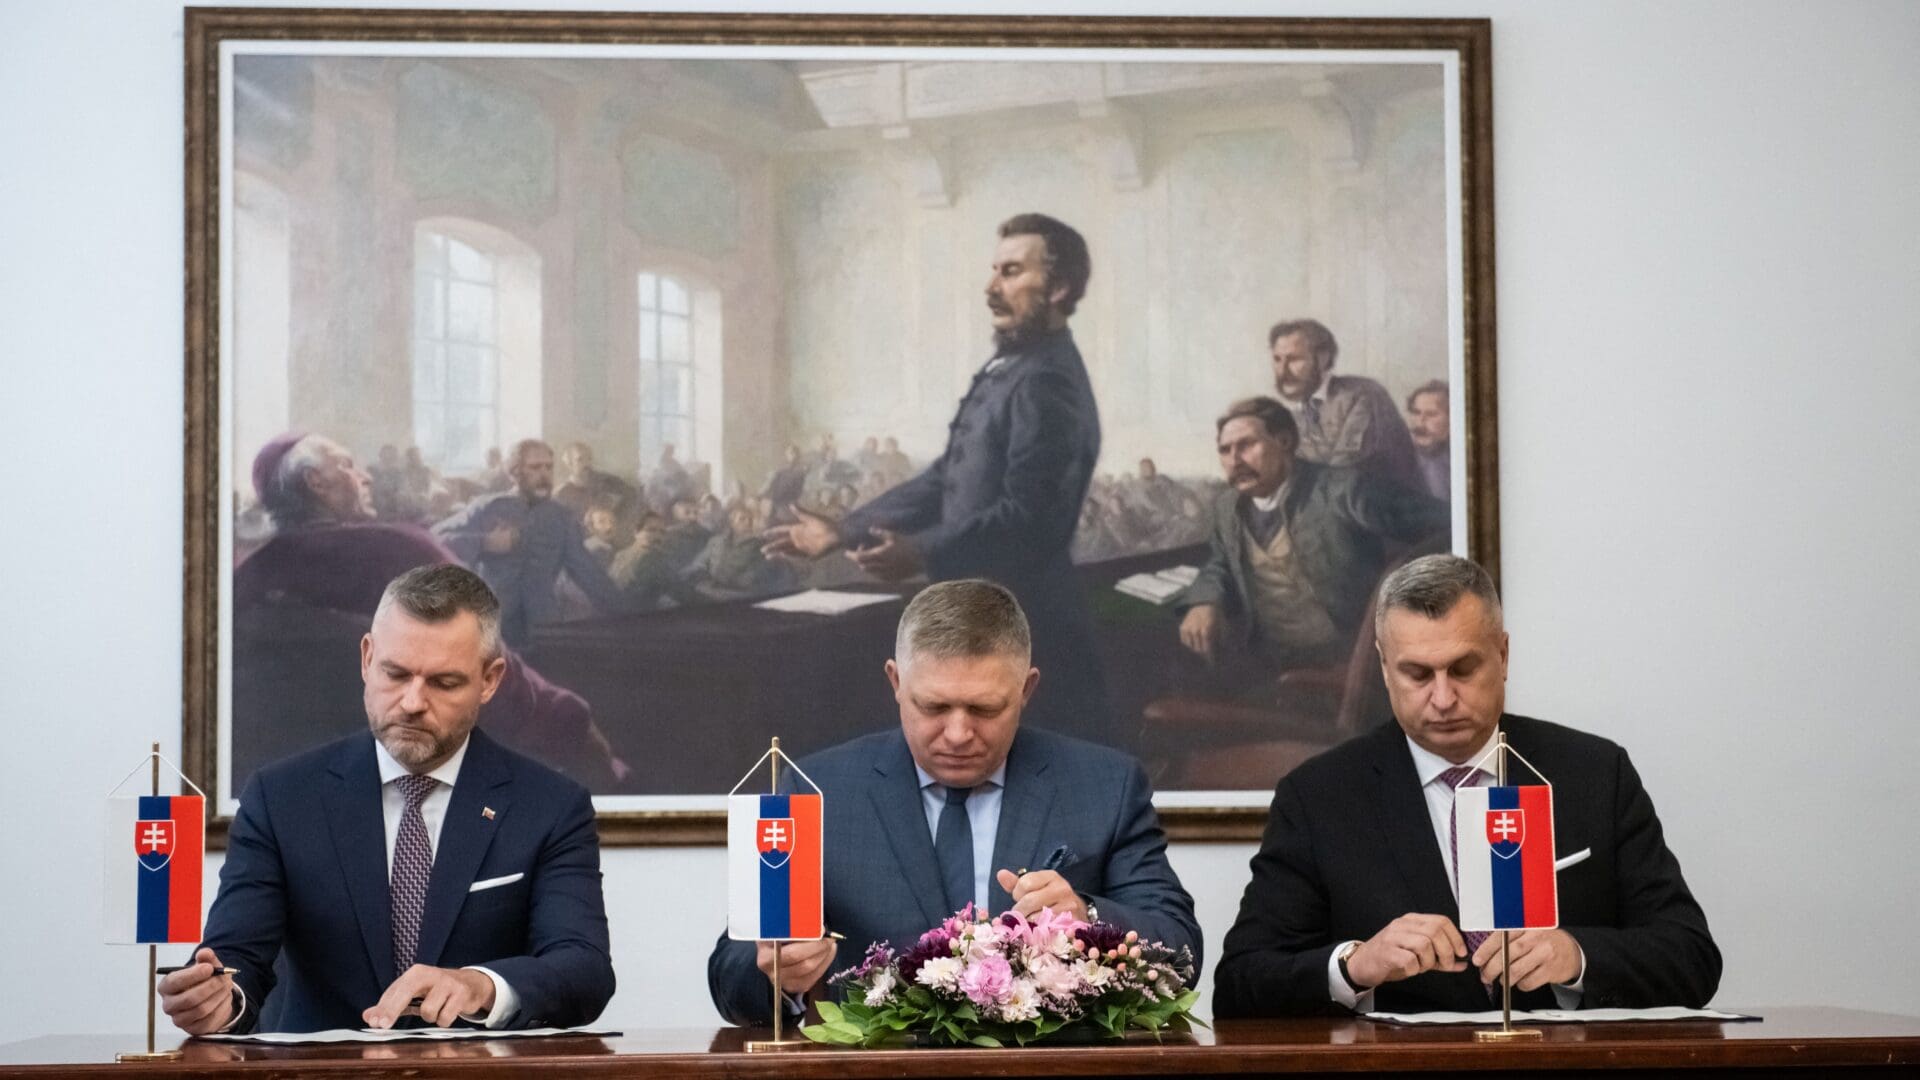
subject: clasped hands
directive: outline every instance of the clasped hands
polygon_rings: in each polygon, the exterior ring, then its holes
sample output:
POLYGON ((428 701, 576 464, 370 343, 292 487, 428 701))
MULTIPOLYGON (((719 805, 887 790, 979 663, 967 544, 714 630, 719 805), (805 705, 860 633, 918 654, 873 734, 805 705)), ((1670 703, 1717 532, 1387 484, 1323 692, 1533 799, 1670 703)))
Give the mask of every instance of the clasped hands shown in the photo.
MULTIPOLYGON (((1497 986, 1503 975, 1500 935, 1490 935, 1470 957, 1463 936, 1450 919, 1440 915, 1410 913, 1400 916, 1354 950, 1347 958, 1346 969, 1352 981, 1364 990, 1433 970, 1455 972, 1476 968, 1483 985, 1497 986)), ((1508 950, 1512 986, 1519 992, 1574 982, 1581 974, 1583 954, 1577 942, 1563 929, 1521 931, 1513 933, 1508 950)))
MULTIPOLYGON (((770 557, 779 556, 817 558, 841 546, 843 541, 838 527, 827 518, 796 506, 791 507, 798 520, 795 524, 770 527, 764 535, 763 554, 770 557)), ((847 556, 862 569, 885 581, 900 581, 922 572, 925 558, 911 538, 888 529, 875 528, 870 531, 879 543, 848 551, 847 556)))
MULTIPOLYGON (((449 1026, 461 1016, 482 1015, 493 1007, 495 995, 494 982, 479 970, 439 968, 415 964, 392 983, 376 1004, 363 1011, 362 1018, 369 1028, 388 1029, 403 1016, 418 1015, 434 1026, 449 1026)), ((222 967, 214 951, 203 947, 196 952, 193 963, 162 978, 158 985, 161 1007, 177 1026, 191 1036, 218 1032, 232 1023, 236 1014, 231 977, 217 973, 222 967)))
MULTIPOLYGON (((756 964, 762 972, 772 978, 774 950, 779 949, 781 990, 795 995, 810 990, 827 974, 837 952, 837 940, 829 937, 814 941, 779 942, 763 941, 757 943, 756 964)), ((1068 913, 1085 922, 1088 916, 1087 903, 1057 871, 1039 870, 1021 874, 1002 868, 995 878, 1014 900, 1011 910, 1028 917, 1046 908, 1068 913)))

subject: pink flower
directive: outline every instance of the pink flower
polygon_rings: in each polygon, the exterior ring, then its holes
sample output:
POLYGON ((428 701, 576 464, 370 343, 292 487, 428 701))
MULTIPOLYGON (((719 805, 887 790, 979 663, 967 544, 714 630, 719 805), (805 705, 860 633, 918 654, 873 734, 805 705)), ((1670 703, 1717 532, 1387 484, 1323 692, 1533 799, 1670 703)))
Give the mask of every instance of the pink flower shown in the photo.
POLYGON ((989 954, 968 964, 959 979, 959 990, 978 1006, 987 1006, 1005 1001, 1010 991, 1012 980, 1011 967, 1002 956, 989 954))

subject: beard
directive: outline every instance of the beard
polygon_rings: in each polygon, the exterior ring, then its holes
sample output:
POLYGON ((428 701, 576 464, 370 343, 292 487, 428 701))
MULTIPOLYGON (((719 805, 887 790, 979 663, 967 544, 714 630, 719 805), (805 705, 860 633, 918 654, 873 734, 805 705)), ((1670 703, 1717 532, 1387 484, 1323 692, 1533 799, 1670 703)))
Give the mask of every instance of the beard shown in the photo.
POLYGON ((411 769, 434 766, 450 757, 467 736, 473 724, 457 726, 443 736, 425 725, 412 722, 403 714, 392 714, 382 718, 370 718, 370 728, 378 741, 397 762, 411 769))
MULTIPOLYGON (((997 349, 1004 350, 1032 341, 1047 331, 1055 308, 1049 296, 1041 295, 1015 323, 1006 327, 995 327, 994 339, 997 349)), ((990 309, 998 313, 1012 310, 1004 305, 996 309, 990 304, 990 309)))

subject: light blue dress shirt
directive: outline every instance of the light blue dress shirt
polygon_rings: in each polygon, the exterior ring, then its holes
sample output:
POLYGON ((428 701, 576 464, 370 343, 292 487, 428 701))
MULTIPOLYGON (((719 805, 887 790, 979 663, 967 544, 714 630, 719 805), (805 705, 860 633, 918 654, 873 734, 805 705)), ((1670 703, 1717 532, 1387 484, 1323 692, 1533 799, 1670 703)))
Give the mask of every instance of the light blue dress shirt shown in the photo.
MULTIPOLYGON (((1001 808, 1006 769, 1004 761, 989 777, 973 790, 966 803, 974 850, 973 863, 974 872, 973 899, 977 910, 988 910, 990 884, 995 867, 991 865, 1001 808)), ((923 805, 926 814, 930 840, 937 836, 938 822, 947 799, 947 789, 916 763, 915 768, 920 782, 923 805)))

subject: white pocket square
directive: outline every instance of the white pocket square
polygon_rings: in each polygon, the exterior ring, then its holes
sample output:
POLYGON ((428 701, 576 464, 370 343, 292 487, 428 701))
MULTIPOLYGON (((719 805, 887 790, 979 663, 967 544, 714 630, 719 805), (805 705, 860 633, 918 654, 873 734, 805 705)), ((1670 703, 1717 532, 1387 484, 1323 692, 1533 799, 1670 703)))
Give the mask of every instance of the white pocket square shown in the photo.
POLYGON ((469 888, 469 894, 506 885, 521 880, 525 875, 521 872, 474 882, 469 888))

